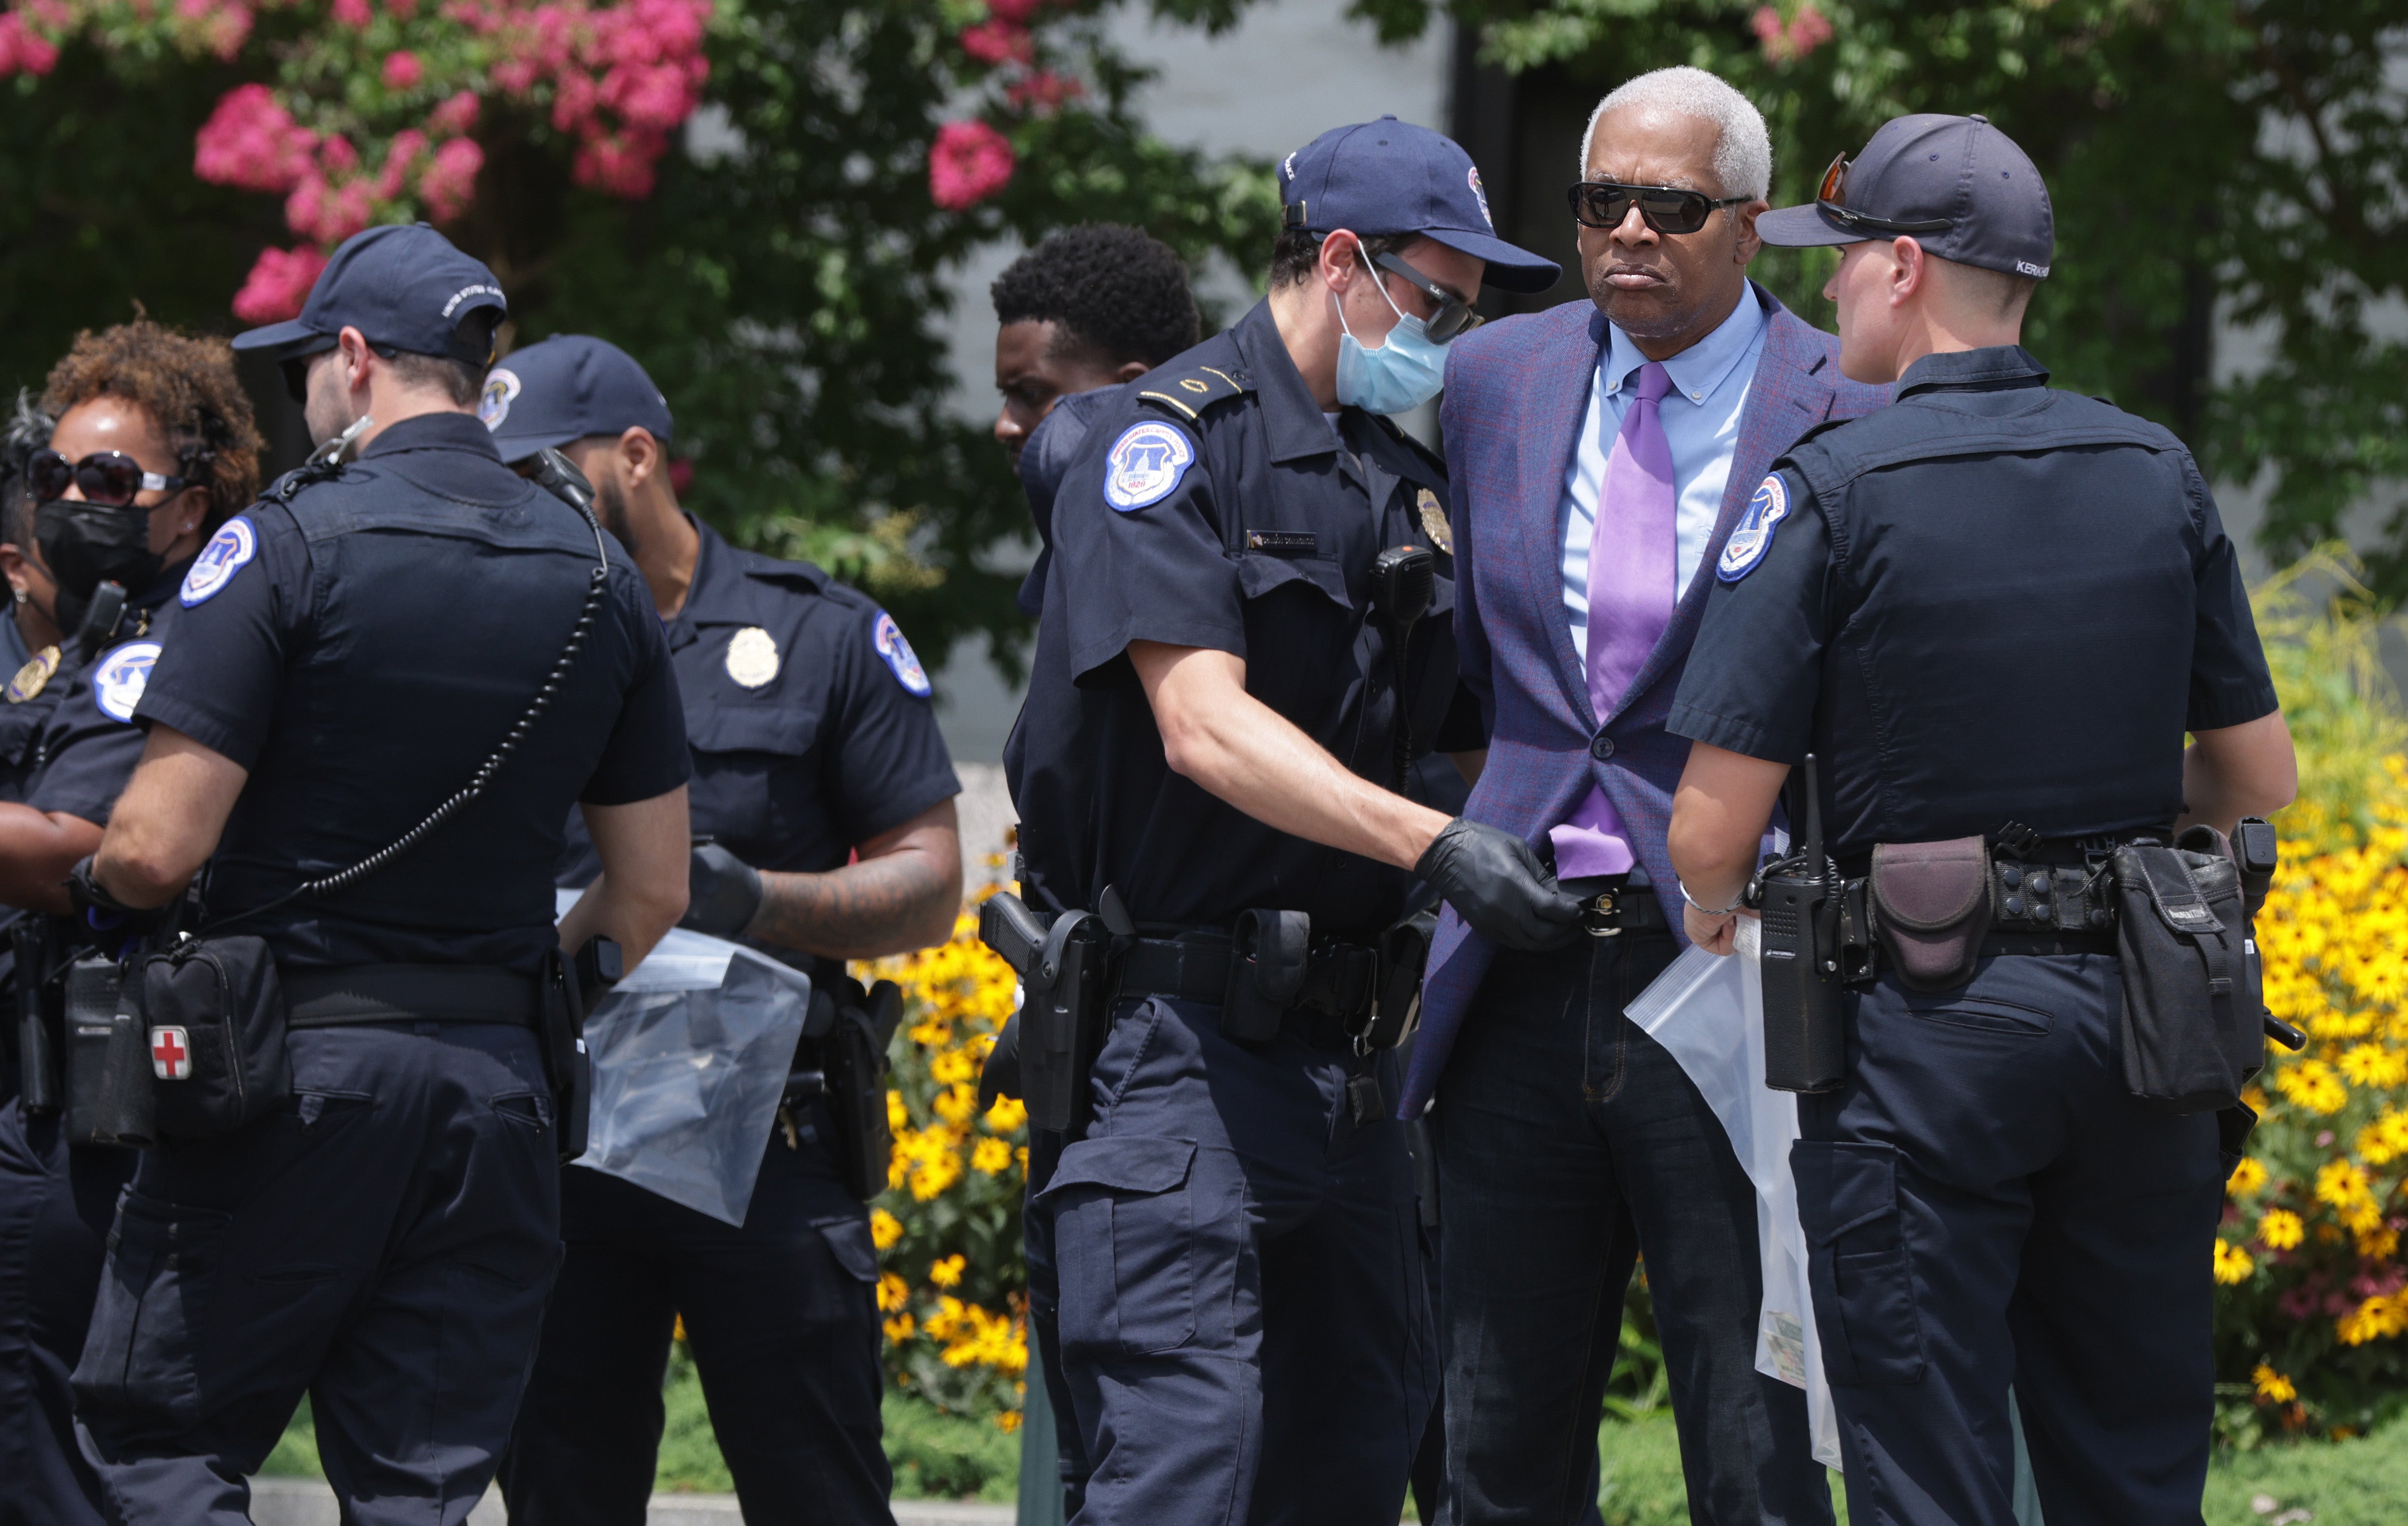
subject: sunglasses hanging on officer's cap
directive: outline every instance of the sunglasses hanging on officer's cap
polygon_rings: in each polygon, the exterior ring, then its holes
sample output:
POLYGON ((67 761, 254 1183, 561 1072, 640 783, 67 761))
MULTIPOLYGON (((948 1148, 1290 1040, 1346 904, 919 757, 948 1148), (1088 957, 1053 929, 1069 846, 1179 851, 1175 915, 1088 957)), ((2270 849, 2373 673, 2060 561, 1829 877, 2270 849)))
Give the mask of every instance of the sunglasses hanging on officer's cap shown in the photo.
POLYGON ((1818 189, 1816 205, 1825 217, 1848 231, 1870 234, 1903 235, 1942 232, 1953 227, 1951 219, 1901 220, 1888 219, 1851 209, 1845 204, 1845 181, 1851 166, 1843 150, 1829 165, 1818 189))
POLYGON ((1667 186, 1645 186, 1609 181, 1581 181, 1567 189, 1567 196, 1573 218, 1583 226, 1608 231, 1620 225, 1635 202, 1646 224, 1660 235, 1688 235, 1701 230, 1714 210, 1743 204, 1756 198, 1745 195, 1715 199, 1697 191, 1667 186))

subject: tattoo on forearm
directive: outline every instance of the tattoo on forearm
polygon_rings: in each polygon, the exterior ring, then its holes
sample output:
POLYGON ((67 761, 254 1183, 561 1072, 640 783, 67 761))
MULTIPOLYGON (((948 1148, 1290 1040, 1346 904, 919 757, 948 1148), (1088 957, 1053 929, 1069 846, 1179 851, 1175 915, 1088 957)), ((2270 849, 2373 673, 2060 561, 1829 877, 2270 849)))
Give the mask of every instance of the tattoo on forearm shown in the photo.
POLYGON ((924 931, 946 907, 954 876, 928 852, 908 849, 818 873, 765 872, 763 905, 747 930, 752 936, 777 945, 824 957, 855 958, 882 957, 920 947, 924 931))

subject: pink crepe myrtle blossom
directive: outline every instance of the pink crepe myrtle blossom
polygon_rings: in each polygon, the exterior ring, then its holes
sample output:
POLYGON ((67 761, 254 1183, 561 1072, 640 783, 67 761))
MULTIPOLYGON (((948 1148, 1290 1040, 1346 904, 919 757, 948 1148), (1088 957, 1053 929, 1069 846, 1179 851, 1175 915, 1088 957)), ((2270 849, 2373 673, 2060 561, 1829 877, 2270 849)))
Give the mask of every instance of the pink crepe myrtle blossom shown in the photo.
POLYGON ((232 304, 235 314, 249 324, 261 324, 283 321, 297 316, 310 290, 328 260, 325 252, 306 245, 289 251, 270 247, 263 250, 232 304))
POLYGON ((1010 142, 999 130, 985 122, 973 120, 945 123, 939 129, 928 156, 931 196, 937 205, 950 210, 962 210, 1003 189, 1014 171, 1014 156, 1010 142))

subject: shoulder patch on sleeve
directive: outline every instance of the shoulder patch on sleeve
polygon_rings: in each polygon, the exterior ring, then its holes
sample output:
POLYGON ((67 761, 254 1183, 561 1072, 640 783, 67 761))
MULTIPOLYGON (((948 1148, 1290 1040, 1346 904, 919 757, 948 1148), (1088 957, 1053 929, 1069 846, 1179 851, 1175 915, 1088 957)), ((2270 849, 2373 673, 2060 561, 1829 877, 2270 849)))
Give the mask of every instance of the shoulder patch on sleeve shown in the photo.
POLYGON ((1770 547, 1777 525, 1789 512, 1788 485, 1778 473, 1768 475, 1751 497, 1739 522, 1734 525, 1717 565, 1717 578, 1724 583, 1736 583, 1757 566, 1770 547))
POLYGON ((96 707, 105 714, 117 721, 130 724, 163 645, 155 641, 138 641, 119 646, 102 656, 93 669, 92 684, 96 707))
POLYGON ((918 698, 926 698, 932 693, 932 684, 914 651, 891 615, 881 609, 876 615, 873 627, 873 646, 905 691, 918 698))
POLYGON ((197 606, 220 592, 256 554, 259 543, 256 528, 247 514, 237 514, 221 526, 198 554, 183 581, 178 597, 185 609, 197 606))
POLYGON ((1235 373, 1206 366, 1197 366, 1174 374, 1166 374, 1152 380, 1137 393, 1140 400, 1163 406, 1191 421, 1199 420, 1203 410, 1216 403, 1243 395, 1253 388, 1241 373, 1235 373))
POLYGON ((1183 431, 1167 424, 1146 420, 1128 426, 1109 449, 1106 464, 1105 497, 1112 509, 1125 513, 1156 503, 1174 491, 1196 458, 1195 446, 1183 431))

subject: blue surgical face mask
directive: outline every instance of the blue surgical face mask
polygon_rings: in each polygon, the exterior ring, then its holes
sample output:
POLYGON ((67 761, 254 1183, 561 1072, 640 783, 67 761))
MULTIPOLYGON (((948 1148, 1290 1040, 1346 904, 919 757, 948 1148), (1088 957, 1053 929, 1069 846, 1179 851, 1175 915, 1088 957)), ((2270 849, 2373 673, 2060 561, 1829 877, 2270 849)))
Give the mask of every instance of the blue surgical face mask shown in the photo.
POLYGON ((1375 287, 1399 318, 1380 349, 1367 349, 1347 329, 1341 302, 1338 308, 1342 330, 1336 372, 1336 397, 1340 404, 1359 407, 1375 413, 1394 414, 1407 411, 1433 398, 1442 390, 1445 347, 1428 338, 1424 319, 1402 312, 1375 277, 1375 287))

